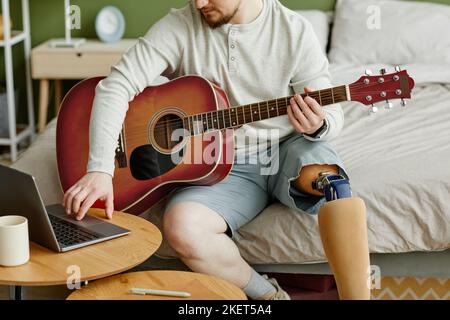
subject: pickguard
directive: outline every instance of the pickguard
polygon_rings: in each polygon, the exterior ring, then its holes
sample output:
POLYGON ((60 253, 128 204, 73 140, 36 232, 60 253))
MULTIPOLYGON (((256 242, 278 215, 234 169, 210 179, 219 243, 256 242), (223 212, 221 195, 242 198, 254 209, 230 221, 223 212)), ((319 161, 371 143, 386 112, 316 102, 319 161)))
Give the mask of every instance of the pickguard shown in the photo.
POLYGON ((171 154, 163 154, 156 150, 151 144, 148 145, 144 145, 135 149, 130 156, 130 170, 133 177, 137 180, 143 181, 153 179, 163 175, 176 167, 182 160, 185 150, 186 149, 181 149, 178 153, 177 157, 173 157, 180 160, 175 164, 171 154))

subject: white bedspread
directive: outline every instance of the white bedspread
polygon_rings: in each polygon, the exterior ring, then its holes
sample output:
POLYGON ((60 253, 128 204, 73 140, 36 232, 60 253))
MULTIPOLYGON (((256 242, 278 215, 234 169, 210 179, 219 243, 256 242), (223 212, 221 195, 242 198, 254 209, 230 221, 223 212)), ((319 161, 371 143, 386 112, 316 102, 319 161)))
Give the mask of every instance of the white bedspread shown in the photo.
MULTIPOLYGON (((357 103, 344 103, 343 108, 346 116, 345 127, 340 137, 331 142, 343 159, 350 175, 354 194, 364 199, 367 206, 369 246, 372 253, 393 253, 417 251, 432 251, 450 248, 450 71, 445 68, 436 69, 413 66, 407 68, 417 83, 412 99, 403 110, 396 101, 394 110, 381 109, 378 114, 369 116, 367 107, 357 103)), ((239 231, 237 240, 241 251, 245 258, 254 263, 284 263, 317 262, 325 260, 315 217, 300 214, 276 204, 268 208, 252 222, 245 226, 239 231)), ((335 84, 341 84, 353 82, 363 74, 360 68, 331 66, 335 84)), ((375 72, 380 66, 371 66, 375 72)))

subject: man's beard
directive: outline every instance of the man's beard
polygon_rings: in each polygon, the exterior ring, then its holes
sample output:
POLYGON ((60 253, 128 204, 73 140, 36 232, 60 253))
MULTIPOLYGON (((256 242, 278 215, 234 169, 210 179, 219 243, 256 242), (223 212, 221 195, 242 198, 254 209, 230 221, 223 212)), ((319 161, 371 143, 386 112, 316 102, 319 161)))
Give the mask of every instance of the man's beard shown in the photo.
POLYGON ((223 15, 217 20, 211 21, 213 20, 208 20, 206 16, 201 13, 201 15, 204 21, 213 29, 215 29, 230 22, 236 14, 240 6, 240 2, 239 4, 234 10, 232 14, 227 15, 223 15))

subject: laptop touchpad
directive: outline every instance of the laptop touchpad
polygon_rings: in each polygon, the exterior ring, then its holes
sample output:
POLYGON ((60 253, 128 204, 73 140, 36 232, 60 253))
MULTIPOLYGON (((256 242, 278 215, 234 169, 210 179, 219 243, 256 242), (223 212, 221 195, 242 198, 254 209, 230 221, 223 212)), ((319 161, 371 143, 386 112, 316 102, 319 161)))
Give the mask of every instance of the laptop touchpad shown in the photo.
POLYGON ((82 221, 76 221, 75 216, 71 216, 67 215, 64 206, 63 206, 59 204, 55 204, 57 205, 53 205, 46 207, 47 212, 62 219, 72 223, 78 226, 91 229, 90 228, 95 225, 105 223, 107 223, 99 219, 91 217, 87 215, 85 217, 82 221))

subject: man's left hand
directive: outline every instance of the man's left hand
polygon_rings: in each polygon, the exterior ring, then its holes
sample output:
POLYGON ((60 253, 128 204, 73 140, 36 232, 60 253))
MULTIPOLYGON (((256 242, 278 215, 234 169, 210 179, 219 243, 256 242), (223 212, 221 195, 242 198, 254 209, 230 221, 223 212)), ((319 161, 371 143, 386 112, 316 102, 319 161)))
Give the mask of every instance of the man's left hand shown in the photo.
MULTIPOLYGON (((302 134, 312 134, 318 130, 324 123, 326 116, 326 114, 322 106, 314 99, 310 97, 302 98, 300 94, 296 94, 295 98, 291 98, 290 105, 288 108, 288 116, 291 123, 294 127, 296 131, 302 134)), ((314 90, 308 87, 305 87, 305 92, 308 93, 314 91, 314 90)))

